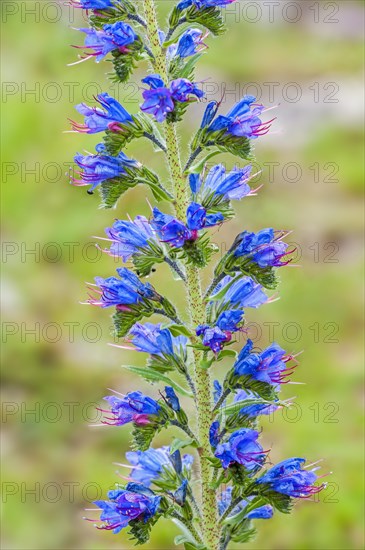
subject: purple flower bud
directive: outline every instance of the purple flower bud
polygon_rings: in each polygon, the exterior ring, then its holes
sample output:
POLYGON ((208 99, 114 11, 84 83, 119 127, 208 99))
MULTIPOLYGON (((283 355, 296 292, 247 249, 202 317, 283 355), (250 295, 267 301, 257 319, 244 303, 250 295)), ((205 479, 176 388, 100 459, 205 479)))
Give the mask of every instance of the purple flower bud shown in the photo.
POLYGON ((184 479, 181 485, 173 494, 174 501, 179 505, 182 506, 185 504, 187 493, 188 484, 188 480, 184 479))
MULTIPOLYGON (((252 405, 247 405, 240 409, 239 414, 245 416, 252 418, 255 418, 260 415, 270 415, 278 409, 278 406, 273 405, 259 404, 254 404, 252 405)), ((256 398, 255 394, 250 391, 246 390, 241 390, 236 393, 234 399, 234 403, 242 400, 252 399, 256 398)))
POLYGON ((211 425, 209 432, 209 437, 210 445, 214 448, 216 448, 219 443, 220 439, 219 434, 220 425, 219 421, 214 421, 211 425))
POLYGON ((131 329, 129 334, 132 336, 131 341, 137 351, 149 353, 153 355, 162 355, 169 356, 184 355, 184 349, 188 340, 185 336, 181 336, 173 337, 168 329, 169 328, 162 329, 160 324, 155 325, 150 323, 141 324, 137 322, 131 329))
POLYGON ((165 389, 166 400, 171 409, 175 411, 175 412, 179 412, 181 407, 180 408, 180 403, 178 398, 173 388, 169 386, 166 386, 165 389))
POLYGON ((204 128, 210 124, 213 120, 215 116, 218 109, 218 105, 217 101, 212 101, 210 102, 209 102, 205 110, 200 127, 204 128))
POLYGON ((210 197, 213 193, 215 197, 220 197, 225 200, 238 200, 253 193, 248 183, 251 175, 252 166, 248 165, 242 169, 238 168, 234 168, 230 173, 226 174, 226 168, 221 164, 213 166, 204 180, 197 174, 191 174, 189 178, 190 187, 193 194, 201 196, 204 202, 204 197, 210 197))

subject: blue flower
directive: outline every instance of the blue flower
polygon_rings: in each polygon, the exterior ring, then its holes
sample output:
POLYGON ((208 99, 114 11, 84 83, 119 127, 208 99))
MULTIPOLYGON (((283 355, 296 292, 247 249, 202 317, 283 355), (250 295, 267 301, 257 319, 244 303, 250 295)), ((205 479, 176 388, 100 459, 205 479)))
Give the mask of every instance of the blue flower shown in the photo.
POLYGON ((193 235, 189 229, 183 223, 172 216, 161 212, 155 207, 153 210, 153 219, 151 222, 152 227, 155 229, 161 241, 167 243, 176 248, 184 247, 185 241, 193 239, 193 235))
MULTIPOLYGON (((149 424, 155 419, 150 417, 155 417, 159 415, 161 408, 158 402, 139 391, 135 391, 127 394, 121 398, 114 396, 106 396, 104 399, 108 402, 111 407, 111 411, 112 417, 107 417, 103 423, 117 426, 126 424, 130 422, 141 426, 149 424)), ((102 411, 107 413, 110 411, 102 411)))
MULTIPOLYGON (((126 457, 133 467, 130 477, 133 481, 139 482, 148 487, 149 487, 151 483, 159 479, 165 469, 171 470, 174 466, 174 462, 169 447, 164 447, 156 449, 151 448, 146 451, 127 452, 126 457)), ((190 471, 194 459, 192 455, 184 455, 182 458, 180 457, 181 466, 186 474, 190 471)), ((176 452, 181 456, 180 455, 179 451, 176 452)), ((182 470, 177 473, 181 473, 182 470)))
POLYGON ((178 78, 180 79, 173 80, 170 84, 170 88, 172 97, 175 101, 182 102, 186 102, 190 101, 190 96, 193 95, 198 98, 202 98, 204 96, 204 92, 198 88, 195 84, 184 78, 178 78))
POLYGON ((202 342, 204 346, 210 347, 212 351, 216 354, 223 349, 223 345, 231 340, 231 336, 229 332, 225 332, 221 330, 218 326, 211 327, 208 325, 199 325, 196 330, 196 336, 202 336, 202 342))
MULTIPOLYGON (((255 404, 251 405, 247 405, 240 409, 239 414, 252 418, 255 418, 260 415, 270 415, 278 409, 278 406, 273 405, 261 404, 255 404)), ((250 391, 246 390, 240 390, 235 394, 234 402, 250 399, 254 399, 256 398, 255 394, 250 391)))
POLYGON ((193 5, 198 9, 202 9, 212 7, 224 7, 234 2, 236 0, 182 0, 177 6, 178 10, 182 10, 193 5))
POLYGON ((132 328, 129 333, 132 337, 131 340, 137 351, 149 353, 153 355, 164 355, 169 356, 180 355, 184 356, 185 352, 186 344, 188 340, 185 336, 181 336, 173 337, 168 328, 161 329, 161 324, 144 323, 144 324, 136 323, 132 328))
POLYGON ((77 8, 97 10, 101 10, 110 8, 114 5, 116 0, 69 0, 71 1, 71 5, 77 8))
POLYGON ((226 469, 230 466, 236 463, 244 466, 250 473, 254 473, 261 468, 265 460, 265 453, 262 447, 257 441, 259 434, 257 431, 249 429, 240 429, 233 433, 229 438, 227 442, 218 445, 214 455, 221 460, 223 468, 226 469))
POLYGON ((174 501, 179 505, 182 506, 185 504, 187 493, 188 484, 188 480, 184 478, 181 485, 173 494, 174 501))
MULTIPOLYGON (((249 512, 245 515, 245 519, 251 520, 252 519, 270 519, 273 515, 273 510, 272 506, 268 505, 263 505, 249 512)), ((229 486, 225 491, 223 491, 218 502, 218 510, 220 515, 222 515, 230 505, 232 501, 232 495, 233 487, 229 486)), ((249 497, 249 498, 242 500, 231 512, 228 517, 234 516, 247 507, 250 503, 254 497, 249 497)))
POLYGON ((110 249, 110 254, 116 256, 122 257, 124 263, 140 249, 148 246, 148 240, 155 240, 155 234, 147 219, 143 216, 137 216, 134 221, 116 220, 111 228, 106 228, 105 232, 112 242, 110 249))
POLYGON ((277 236, 272 228, 268 228, 262 230, 255 234, 247 231, 242 232, 235 240, 238 244, 233 255, 239 257, 246 256, 256 263, 262 268, 271 267, 280 267, 288 264, 290 260, 286 261, 282 261, 282 258, 287 255, 288 244, 281 241, 283 234, 279 233, 277 236))
POLYGON ((119 123, 131 122, 133 120, 131 116, 117 100, 106 93, 103 93, 98 95, 96 99, 101 106, 101 109, 96 107, 90 107, 83 103, 76 106, 76 110, 85 117, 85 123, 82 125, 71 121, 73 129, 79 132, 84 133, 92 134, 108 130, 118 132, 120 128, 119 123))
POLYGON ((162 122, 166 119, 167 115, 173 111, 175 106, 172 98, 170 90, 165 87, 158 88, 153 88, 150 90, 144 90, 142 94, 143 96, 144 102, 141 106, 141 110, 145 112, 154 116, 157 122, 162 122))
POLYGON ((93 28, 87 29, 89 28, 78 29, 86 34, 85 45, 86 50, 91 50, 91 52, 87 52, 87 55, 91 55, 96 57, 96 61, 99 62, 110 52, 116 50, 120 51, 122 53, 129 53, 127 46, 139 39, 130 25, 121 21, 115 22, 117 23, 104 25, 102 30, 97 30, 93 28))
POLYGON ((277 344, 273 343, 263 351, 259 353, 252 353, 253 343, 250 338, 238 356, 233 368, 236 376, 248 376, 253 379, 270 384, 270 385, 277 386, 285 382, 286 378, 291 375, 294 367, 286 368, 286 363, 293 358, 289 355, 277 344))
POLYGON ((203 116, 200 128, 204 128, 210 124, 214 118, 217 112, 218 108, 218 102, 214 100, 208 103, 203 116))
POLYGON ((323 489, 324 485, 318 486, 312 485, 317 481, 317 476, 313 470, 305 470, 301 467, 306 463, 305 459, 296 457, 287 459, 279 463, 270 469, 262 476, 256 480, 256 484, 265 484, 270 489, 276 492, 295 498, 307 498, 323 489))
POLYGON ((270 128, 272 120, 265 123, 263 123, 259 117, 264 110, 264 106, 255 104, 256 97, 252 96, 246 95, 229 111, 227 115, 219 115, 210 125, 207 129, 208 132, 219 132, 223 130, 228 134, 238 137, 245 137, 249 139, 255 139, 267 133, 270 128))
POLYGON ((216 448, 219 443, 220 439, 219 434, 220 425, 219 421, 216 421, 211 424, 209 432, 209 437, 210 445, 214 448, 216 448))
POLYGON ((71 179, 74 186, 83 186, 92 185, 88 192, 89 194, 93 194, 93 190, 99 185, 105 181, 120 177, 126 175, 126 167, 130 168, 139 166, 138 162, 128 158, 122 151, 116 156, 111 156, 105 153, 104 145, 100 144, 95 147, 98 154, 92 155, 85 155, 77 154, 74 158, 75 162, 82 171, 76 172, 77 178, 73 177, 71 179))
POLYGON ((203 32, 199 29, 189 29, 182 34, 176 47, 176 51, 174 54, 182 58, 188 57, 197 54, 201 50, 201 46, 205 47, 203 43, 203 32))
POLYGON ((157 122, 162 122, 166 119, 167 115, 174 110, 176 101, 184 103, 190 101, 190 96, 194 95, 198 98, 202 97, 204 93, 196 87, 196 85, 188 80, 183 78, 171 81, 169 89, 165 84, 159 75, 155 74, 142 79, 143 82, 150 86, 150 90, 144 90, 142 94, 144 102, 141 106, 141 110, 154 116, 157 122))
POLYGON ((187 209, 187 227, 193 231, 200 230, 203 228, 211 227, 223 222, 224 218, 223 214, 219 213, 212 214, 208 214, 205 208, 201 205, 197 203, 192 202, 187 209))
POLYGON ((165 386, 165 398, 168 404, 171 408, 173 410, 176 412, 179 412, 181 407, 180 408, 180 403, 178 398, 174 390, 171 386, 165 386))
POLYGON ((214 327, 206 324, 204 325, 199 325, 196 330, 197 337, 202 335, 202 341, 205 346, 209 346, 215 354, 222 350, 224 344, 230 342, 232 338, 232 332, 235 332, 239 330, 239 326, 245 312, 241 311, 228 310, 221 313, 218 318, 214 327))
POLYGON ((116 306, 118 310, 124 310, 128 311, 128 305, 138 303, 145 299, 153 298, 155 295, 153 288, 149 283, 143 284, 137 276, 131 271, 125 268, 118 268, 117 272, 121 279, 113 276, 106 279, 99 277, 95 278, 96 283, 100 290, 96 291, 98 295, 98 299, 90 298, 89 303, 103 307, 107 307, 116 306))
POLYGON ((216 404, 222 395, 223 389, 219 381, 214 379, 213 384, 214 389, 213 394, 214 404, 216 404))
POLYGON ((157 496, 150 490, 142 485, 135 483, 129 483, 125 489, 117 489, 108 492, 109 501, 96 501, 94 502, 102 511, 100 519, 105 524, 99 528, 108 530, 112 530, 115 535, 127 526, 130 521, 140 520, 145 523, 156 514, 160 506, 161 496, 157 496))
POLYGON ((252 165, 248 165, 242 169, 236 167, 231 172, 227 174, 224 165, 220 164, 212 167, 204 181, 200 174, 190 174, 189 179, 190 188, 195 197, 198 195, 202 197, 202 201, 209 199, 213 196, 220 196, 225 200, 238 200, 251 193, 251 189, 247 182, 249 181, 252 169, 252 165))
POLYGON ((218 310, 233 309, 248 307, 257 308, 268 300, 262 289, 262 286, 254 281, 251 277, 241 277, 234 279, 229 276, 225 276, 217 286, 215 290, 215 293, 212 298, 226 289, 223 298, 219 301, 218 310))

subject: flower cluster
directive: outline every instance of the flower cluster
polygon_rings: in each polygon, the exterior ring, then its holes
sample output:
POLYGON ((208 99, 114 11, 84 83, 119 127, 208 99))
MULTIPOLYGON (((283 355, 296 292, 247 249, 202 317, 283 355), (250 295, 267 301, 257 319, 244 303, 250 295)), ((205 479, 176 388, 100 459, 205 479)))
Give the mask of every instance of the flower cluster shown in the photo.
POLYGON ((127 427, 133 438, 133 450, 126 453, 126 483, 108 492, 108 500, 96 500, 96 512, 100 513, 99 528, 118 533, 125 528, 137 544, 147 543, 153 525, 162 517, 173 519, 183 532, 176 542, 192 550, 225 550, 231 541, 243 545, 255 532, 253 520, 273 518, 274 510, 288 513, 295 499, 309 497, 322 489, 314 467, 306 467, 304 458, 290 458, 271 466, 269 451, 260 441, 259 418, 289 404, 278 396, 292 374, 297 361, 275 342, 257 350, 248 335, 245 310, 273 302, 266 291, 277 287, 276 270, 289 264, 291 251, 284 238, 289 233, 268 228, 253 232, 244 226, 226 253, 215 264, 211 283, 203 293, 201 271, 218 251, 211 238, 234 214, 232 202, 257 194, 252 185, 253 141, 267 134, 273 120, 265 121, 265 107, 247 94, 223 115, 218 101, 209 101, 182 165, 176 122, 181 121, 189 104, 205 96, 195 77, 196 65, 206 47, 206 37, 224 32, 222 9, 235 0, 182 0, 170 10, 167 29, 159 29, 153 0, 143 0, 144 12, 130 0, 71 0, 75 6, 86 10, 89 27, 78 29, 85 35, 84 58, 112 61, 112 80, 124 83, 140 61, 149 62, 149 74, 142 79, 140 108, 132 114, 108 92, 97 95, 95 107, 82 103, 75 107, 84 122, 71 122, 73 131, 83 134, 102 134, 95 153, 77 154, 74 159, 77 169, 71 180, 75 186, 87 186, 90 195, 98 186, 104 208, 114 207, 122 195, 139 184, 145 185, 155 200, 170 203, 158 208, 152 204, 150 216, 113 220, 105 230, 106 254, 128 265, 117 268, 117 276, 95 277, 86 304, 112 309, 114 332, 119 341, 113 346, 148 356, 144 366, 124 365, 125 370, 152 384, 153 395, 141 390, 106 395, 101 426, 127 427), (154 146, 158 168, 163 154, 170 174, 166 179, 130 157, 127 148, 133 140, 145 139, 154 146), (223 152, 241 161, 229 168, 220 163, 208 167, 208 160, 223 152), (228 359, 221 382, 211 380, 211 368, 228 359), (156 434, 167 435, 174 430, 169 446, 152 447, 156 434), (164 278, 162 263, 174 274, 174 285, 160 285, 164 278), (177 308, 169 297, 185 296, 186 290, 189 308, 177 308), (232 348, 241 333, 247 335, 241 350, 232 348))
POLYGON ((177 79, 170 82, 168 88, 165 84, 160 75, 156 74, 145 77, 142 82, 148 85, 151 89, 143 91, 143 96, 144 102, 141 106, 141 110, 146 113, 153 115, 157 122, 163 122, 169 114, 173 112, 179 104, 190 102, 195 98, 202 98, 204 95, 203 91, 198 88, 196 84, 184 78, 177 79))

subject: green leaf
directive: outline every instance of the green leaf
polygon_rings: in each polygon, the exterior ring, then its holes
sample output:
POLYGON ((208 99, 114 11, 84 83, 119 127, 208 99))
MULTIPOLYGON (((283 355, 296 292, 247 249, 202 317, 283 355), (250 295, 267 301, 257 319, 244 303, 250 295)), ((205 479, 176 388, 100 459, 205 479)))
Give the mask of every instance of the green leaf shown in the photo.
POLYGON ((133 373, 138 375, 144 378, 151 383, 162 382, 173 387, 175 391, 184 396, 188 397, 192 397, 192 393, 188 390, 182 387, 176 382, 172 380, 168 377, 158 372, 151 370, 147 368, 128 365, 122 365, 122 367, 128 370, 133 373))
POLYGON ((259 399, 248 399, 237 401, 225 406, 221 409, 226 415, 233 414, 238 412, 243 408, 247 406, 263 404, 266 405, 273 405, 273 404, 277 405, 277 403, 258 398, 259 399))
POLYGON ((234 350, 229 349, 225 349, 221 351, 218 356, 217 361, 219 361, 225 358, 226 357, 230 357, 236 359, 237 355, 238 355, 236 351, 234 350))
POLYGON ((176 451, 180 449, 184 448, 188 446, 192 446, 196 447, 196 442, 192 439, 191 438, 184 440, 178 438, 174 438, 171 445, 170 446, 170 453, 171 455, 176 451))
POLYGON ((172 335, 176 337, 177 336, 183 335, 189 338, 191 338, 192 334, 184 325, 179 325, 173 324, 171 325, 166 325, 166 328, 168 328, 172 335))
POLYGON ((192 166, 186 171, 187 174, 194 173, 201 173, 204 168, 205 165, 209 159, 221 153, 222 152, 218 150, 211 152, 202 159, 199 163, 192 166))

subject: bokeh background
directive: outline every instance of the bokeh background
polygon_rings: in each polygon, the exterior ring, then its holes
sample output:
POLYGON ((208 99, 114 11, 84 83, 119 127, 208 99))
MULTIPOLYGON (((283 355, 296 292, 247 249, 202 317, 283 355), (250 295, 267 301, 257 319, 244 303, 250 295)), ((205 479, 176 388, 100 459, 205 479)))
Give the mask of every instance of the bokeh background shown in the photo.
MULTIPOLYGON (((98 210, 98 198, 69 185, 67 174, 75 151, 91 151, 98 137, 62 133, 69 128, 67 118, 77 117, 72 106, 82 101, 92 103, 95 93, 112 91, 132 112, 137 110, 140 96, 139 84, 146 67, 141 66, 129 85, 116 87, 107 79, 108 64, 89 62, 68 68, 78 53, 68 45, 82 43, 82 36, 72 28, 85 25, 82 17, 63 2, 2 1, 2 93, 3 303, 2 548, 7 549, 63 549, 92 550, 131 548, 127 536, 98 531, 82 519, 89 504, 119 480, 114 462, 123 462, 129 439, 129 429, 90 428, 88 424, 98 421, 94 408, 110 387, 121 391, 140 387, 155 396, 157 389, 143 384, 121 368, 122 364, 142 364, 145 358, 107 346, 111 341, 109 312, 80 305, 85 296, 84 283, 97 275, 110 276, 118 265, 95 248, 95 239, 115 217, 149 213, 145 188, 131 190, 113 211, 98 210)), ((263 441, 274 462, 290 456, 305 456, 311 461, 323 458, 322 473, 332 472, 318 503, 298 503, 291 517, 277 513, 272 520, 260 523, 258 539, 246 546, 251 549, 363 549, 362 340, 362 211, 363 151, 362 145, 363 73, 362 32, 365 8, 362 1, 310 2, 274 2, 238 2, 225 13, 229 32, 221 39, 208 38, 209 49, 198 68, 198 78, 203 80, 209 99, 223 97, 222 110, 226 110, 245 93, 253 93, 268 106, 276 106, 273 133, 257 141, 258 184, 264 184, 258 196, 236 204, 237 218, 213 235, 224 251, 238 231, 268 227, 293 230, 289 240, 297 245, 297 267, 281 270, 280 300, 249 314, 254 342, 262 346, 274 339, 291 352, 305 351, 294 379, 302 385, 288 385, 282 395, 297 402, 289 412, 264 421, 263 441)), ((180 283, 172 285, 170 272, 162 266, 150 280, 184 308, 184 297, 180 283)), ((128 150, 166 178, 162 158, 146 143, 138 142, 128 150)), ((171 549, 174 526, 162 520, 154 530, 149 549, 171 549)), ((182 128, 182 146, 195 129, 204 105, 191 107, 182 128)), ((172 2, 158 0, 162 23, 172 2)), ((159 435, 155 445, 169 443, 173 431, 159 435)), ((228 364, 218 368, 216 376, 222 378, 228 364)), ((229 155, 219 159, 233 166, 229 155)))

